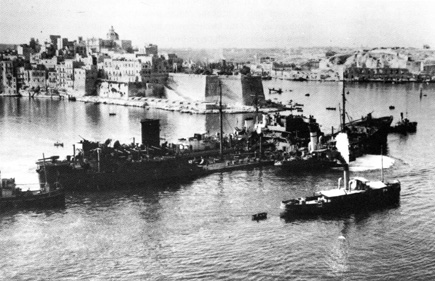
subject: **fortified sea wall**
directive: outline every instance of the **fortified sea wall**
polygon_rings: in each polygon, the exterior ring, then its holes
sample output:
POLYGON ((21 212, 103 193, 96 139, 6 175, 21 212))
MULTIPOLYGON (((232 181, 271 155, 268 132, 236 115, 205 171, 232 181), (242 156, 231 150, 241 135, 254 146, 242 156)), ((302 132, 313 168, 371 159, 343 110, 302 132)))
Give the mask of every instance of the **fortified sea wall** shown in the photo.
POLYGON ((219 84, 219 80, 221 81, 222 95, 222 101, 224 104, 243 105, 255 106, 255 100, 257 96, 259 100, 265 100, 261 77, 257 76, 247 76, 243 75, 237 76, 198 75, 192 74, 188 74, 170 73, 166 85, 166 89, 167 97, 173 99, 178 97, 185 100, 192 101, 215 102, 219 101, 220 91, 219 84))
POLYGON ((135 97, 155 97, 160 98, 164 97, 165 93, 164 85, 157 83, 133 82, 102 81, 97 84, 97 96, 105 98, 123 99, 127 100, 128 98, 135 97))

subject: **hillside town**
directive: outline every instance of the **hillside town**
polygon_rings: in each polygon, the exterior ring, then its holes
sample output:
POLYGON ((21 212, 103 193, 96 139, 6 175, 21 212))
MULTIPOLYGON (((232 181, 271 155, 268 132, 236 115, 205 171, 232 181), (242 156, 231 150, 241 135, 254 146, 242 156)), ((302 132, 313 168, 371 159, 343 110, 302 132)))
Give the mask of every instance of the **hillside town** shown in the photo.
POLYGON ((331 81, 385 82, 397 83, 410 82, 435 82, 435 52, 426 45, 422 49, 390 48, 379 48, 354 50, 347 48, 322 48, 253 50, 239 49, 226 49, 213 52, 189 50, 169 50, 170 52, 160 52, 157 45, 149 44, 139 48, 134 48, 131 40, 121 40, 119 35, 112 26, 108 31, 105 39, 80 37, 72 41, 59 35, 51 35, 43 44, 31 37, 29 44, 13 45, 2 50, 0 54, 0 91, 2 95, 57 96, 79 97, 88 96, 97 96, 102 98, 123 99, 138 97, 167 98, 169 73, 178 73, 204 75, 252 75, 267 79, 331 81), (181 53, 184 58, 178 57, 175 52, 181 53))

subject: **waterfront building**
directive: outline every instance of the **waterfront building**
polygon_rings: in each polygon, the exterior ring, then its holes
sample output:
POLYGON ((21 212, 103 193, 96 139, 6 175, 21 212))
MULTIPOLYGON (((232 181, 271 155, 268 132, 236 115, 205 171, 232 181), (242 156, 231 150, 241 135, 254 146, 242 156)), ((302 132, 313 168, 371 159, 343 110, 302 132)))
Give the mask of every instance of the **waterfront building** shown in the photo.
POLYGON ((135 59, 117 58, 119 59, 105 58, 103 65, 104 74, 104 78, 111 81, 124 82, 140 82, 141 80, 140 72, 143 67, 148 67, 147 63, 142 63, 140 59, 135 59))
POLYGON ((417 74, 423 71, 423 61, 416 61, 408 60, 406 63, 406 67, 409 71, 410 72, 414 74, 417 74))
POLYGON ((50 89, 55 89, 57 86, 57 73, 55 68, 49 68, 47 71, 47 87, 50 89))
POLYGON ((434 77, 435 75, 435 60, 431 59, 433 60, 428 60, 424 61, 423 68, 423 73, 432 77, 434 77))
POLYGON ((78 68, 84 65, 84 63, 83 62, 79 62, 71 59, 67 59, 57 65, 56 64, 57 80, 57 86, 61 89, 67 90, 69 89, 73 89, 74 87, 74 68, 78 68))
POLYGON ((46 90, 47 82, 47 72, 45 66, 41 64, 37 64, 39 65, 33 65, 29 68, 26 69, 25 67, 20 68, 20 71, 23 75, 23 85, 22 83, 23 88, 26 88, 33 91, 39 91, 43 90, 44 91, 46 90))
POLYGON ((415 78, 413 74, 409 72, 408 68, 390 68, 386 67, 382 68, 377 68, 355 67, 348 67, 344 72, 344 76, 346 80, 351 81, 409 81, 414 78, 415 78))
POLYGON ((1 79, 2 80, 1 87, 1 92, 7 95, 14 95, 18 94, 18 86, 16 72, 16 66, 14 65, 14 61, 8 60, 6 61, 0 61, 1 79))
POLYGON ((98 72, 97 67, 94 65, 87 65, 79 68, 75 68, 74 71, 74 77, 73 86, 75 91, 81 93, 85 95, 96 95, 98 72))

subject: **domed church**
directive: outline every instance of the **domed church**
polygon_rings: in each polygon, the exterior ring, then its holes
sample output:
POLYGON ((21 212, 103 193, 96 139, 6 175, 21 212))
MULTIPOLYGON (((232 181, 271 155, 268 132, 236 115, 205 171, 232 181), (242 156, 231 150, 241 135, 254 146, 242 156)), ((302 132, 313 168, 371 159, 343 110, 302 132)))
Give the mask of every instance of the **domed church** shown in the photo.
POLYGON ((119 40, 119 36, 114 30, 113 26, 110 27, 112 28, 110 28, 108 33, 107 34, 107 40, 113 40, 111 41, 119 40))

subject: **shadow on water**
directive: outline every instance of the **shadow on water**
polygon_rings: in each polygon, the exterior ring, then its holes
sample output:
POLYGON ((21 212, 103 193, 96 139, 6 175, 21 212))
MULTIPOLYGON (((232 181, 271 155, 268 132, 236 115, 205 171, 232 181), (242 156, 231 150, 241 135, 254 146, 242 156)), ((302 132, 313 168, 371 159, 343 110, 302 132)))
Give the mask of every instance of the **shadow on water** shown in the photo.
POLYGON ((91 206, 108 207, 119 204, 121 202, 127 200, 132 202, 144 200, 151 201, 158 201, 162 193, 176 193, 183 185, 189 182, 185 182, 177 182, 155 183, 143 185, 123 185, 122 187, 103 190, 100 191, 94 190, 67 191, 67 199, 66 197, 67 207, 71 205, 79 206, 83 205, 91 206))

